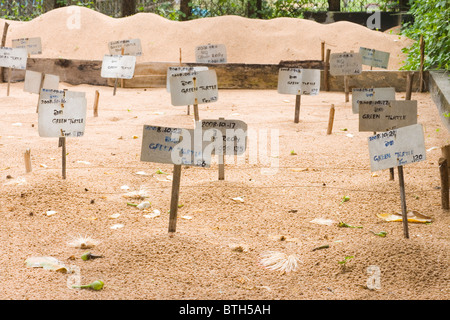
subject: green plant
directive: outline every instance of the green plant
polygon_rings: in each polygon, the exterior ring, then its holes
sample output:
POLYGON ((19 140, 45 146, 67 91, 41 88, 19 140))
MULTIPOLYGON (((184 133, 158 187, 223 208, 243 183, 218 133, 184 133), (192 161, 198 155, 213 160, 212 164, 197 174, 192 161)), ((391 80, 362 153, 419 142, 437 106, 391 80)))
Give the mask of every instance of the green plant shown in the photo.
POLYGON ((420 36, 422 36, 425 44, 424 51, 424 69, 444 69, 449 70, 450 58, 450 43, 449 36, 450 26, 449 22, 450 16, 450 3, 446 0, 415 0, 411 5, 409 13, 413 15, 414 21, 403 24, 402 29, 402 35, 410 38, 416 41, 409 47, 404 48, 402 51, 408 55, 401 69, 408 70, 418 70, 420 66, 420 36))

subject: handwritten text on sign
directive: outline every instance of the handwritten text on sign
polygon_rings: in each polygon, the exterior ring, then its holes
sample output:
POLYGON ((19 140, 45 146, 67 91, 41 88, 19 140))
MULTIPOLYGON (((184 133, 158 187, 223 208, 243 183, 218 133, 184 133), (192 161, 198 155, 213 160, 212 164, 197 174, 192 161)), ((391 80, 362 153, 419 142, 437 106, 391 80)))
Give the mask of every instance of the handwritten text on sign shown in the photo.
POLYGON ((18 48, 14 48, 2 47, 0 50, 0 67, 3 67, 15 69, 25 70, 27 65, 27 59, 28 55, 26 49, 18 48))
POLYGON ((218 92, 217 77, 214 70, 206 70, 204 71, 172 74, 170 80, 171 103, 175 106, 191 105, 196 104, 202 104, 214 102, 218 101, 218 92))
POLYGON ((15 48, 19 48, 26 49, 28 54, 42 54, 42 47, 41 40, 40 36, 35 38, 29 38, 13 39, 12 42, 12 47, 15 48))
POLYGON ((279 70, 277 91, 281 94, 304 95, 318 95, 320 88, 320 69, 310 69, 288 68, 280 68, 279 70))
POLYGON ((133 78, 136 61, 136 56, 114 55, 104 55, 101 72, 101 77, 106 78, 110 78, 129 79, 133 78))
POLYGON ((423 129, 421 124, 417 124, 408 126, 392 130, 377 134, 368 138, 371 171, 377 171, 422 161, 426 161, 426 154, 423 129))
POLYGON ((388 52, 379 51, 374 49, 370 49, 362 47, 360 47, 359 52, 361 54, 362 60, 362 64, 374 67, 387 69, 389 60, 390 53, 388 52))
POLYGON ((122 47, 123 49, 123 55, 141 56, 142 54, 141 42, 140 39, 131 39, 129 40, 122 40, 109 42, 108 45, 109 51, 111 55, 121 55, 122 53, 122 47))
POLYGON ((186 67, 182 66, 184 67, 168 67, 167 74, 166 84, 166 88, 167 92, 170 92, 170 79, 173 74, 188 73, 208 70, 208 67, 202 67, 204 66, 196 67, 186 67))
POLYGON ((204 130, 215 129, 213 141, 217 141, 217 151, 215 148, 212 153, 220 155, 222 154, 229 155, 239 155, 244 154, 246 149, 247 133, 247 124, 240 120, 223 120, 212 119, 208 120, 201 120, 199 126, 204 130), (220 149, 220 144, 222 146, 220 149))
POLYGON ((37 72, 29 70, 26 70, 25 74, 24 87, 24 91, 32 93, 39 94, 41 88, 58 90, 59 84, 59 76, 56 75, 46 74, 43 76, 41 72, 37 72))
POLYGON ((330 55, 330 74, 334 76, 349 75, 354 75, 362 73, 362 59, 360 53, 349 53, 343 52, 345 53, 335 53, 330 55))
POLYGON ((395 88, 389 87, 384 88, 352 88, 352 111, 355 115, 359 113, 359 108, 358 103, 361 101, 380 101, 395 100, 395 88))
POLYGON ((204 130, 199 126, 194 129, 187 129, 164 127, 145 125, 144 126, 140 161, 170 164, 178 164, 203 167, 209 167, 211 163, 211 155, 217 142, 213 142, 213 138, 216 131, 212 130, 204 130))
POLYGON ((77 92, 56 90, 42 89, 41 92, 39 102, 38 120, 39 134, 42 137, 80 137, 84 135, 86 118, 86 100, 84 92, 77 92))
POLYGON ((203 45, 195 47, 195 55, 197 63, 212 63, 210 64, 219 63, 227 63, 227 56, 226 49, 225 45, 221 44, 209 44, 207 45, 203 45))
POLYGON ((398 128, 415 124, 417 123, 417 101, 405 100, 396 100, 392 101, 359 101, 359 131, 364 131, 381 132, 398 128))

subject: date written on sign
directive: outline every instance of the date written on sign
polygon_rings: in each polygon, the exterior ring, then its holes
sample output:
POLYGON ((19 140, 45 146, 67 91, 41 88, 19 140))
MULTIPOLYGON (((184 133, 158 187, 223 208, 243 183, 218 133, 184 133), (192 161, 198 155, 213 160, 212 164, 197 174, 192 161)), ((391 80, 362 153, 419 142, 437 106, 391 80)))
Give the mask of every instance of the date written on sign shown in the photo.
POLYGON ((371 171, 377 171, 427 160, 426 159, 426 154, 423 129, 422 124, 416 124, 404 127, 380 133, 377 134, 368 138, 368 142, 370 161, 371 171))
POLYGON ((84 135, 86 119, 86 108, 87 104, 84 92, 78 92, 46 89, 42 89, 39 100, 38 119, 39 136, 44 137, 80 137, 84 135))
POLYGON ((106 78, 129 79, 133 78, 135 68, 136 60, 136 56, 114 55, 104 55, 102 63, 101 73, 101 77, 106 78))
POLYGON ((303 95, 317 95, 320 90, 320 69, 310 69, 288 68, 280 68, 278 76, 278 85, 277 89, 278 93, 282 94, 303 95))
POLYGON ((417 123, 417 101, 413 100, 393 100, 391 101, 359 101, 359 131, 363 132, 364 131, 381 132, 390 130, 415 124, 417 123))
POLYGON ((395 88, 391 87, 385 87, 381 88, 352 88, 352 111, 355 115, 359 113, 359 101, 380 101, 395 100, 395 88))
POLYGON ((216 102, 218 99, 218 88, 216 72, 213 70, 205 70, 203 71, 171 74, 170 83, 171 103, 175 106, 179 106, 197 104, 202 104, 216 102))
POLYGON ((330 74, 334 76, 350 75, 354 75, 362 73, 362 58, 360 53, 349 53, 343 52, 345 53, 335 53, 330 55, 330 74))

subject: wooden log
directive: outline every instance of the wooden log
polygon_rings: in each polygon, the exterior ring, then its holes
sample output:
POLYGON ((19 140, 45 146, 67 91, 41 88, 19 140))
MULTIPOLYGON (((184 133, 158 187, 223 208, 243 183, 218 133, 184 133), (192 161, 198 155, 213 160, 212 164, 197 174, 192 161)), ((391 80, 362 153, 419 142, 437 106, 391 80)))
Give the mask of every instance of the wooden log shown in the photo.
POLYGON ((440 158, 439 161, 440 178, 441 182, 441 203, 442 209, 448 210, 449 208, 449 184, 448 173, 449 175, 448 168, 448 163, 447 159, 443 158, 440 158))

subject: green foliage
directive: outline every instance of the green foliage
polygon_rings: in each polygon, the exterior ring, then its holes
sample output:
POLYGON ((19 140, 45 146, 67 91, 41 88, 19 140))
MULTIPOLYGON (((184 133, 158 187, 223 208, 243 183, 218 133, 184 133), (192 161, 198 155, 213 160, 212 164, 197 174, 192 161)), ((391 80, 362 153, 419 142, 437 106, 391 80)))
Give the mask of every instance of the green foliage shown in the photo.
POLYGON ((444 69, 449 70, 450 58, 450 40, 449 35, 450 27, 449 23, 450 15, 450 2, 447 0, 415 0, 412 4, 409 12, 414 16, 414 23, 405 23, 402 27, 402 34, 416 41, 409 47, 402 49, 408 56, 402 69, 409 70, 418 70, 420 66, 420 37, 422 34, 425 44, 425 48, 424 69, 444 69))

